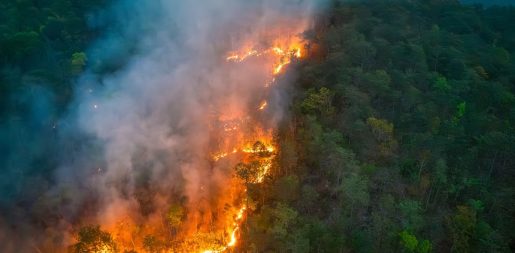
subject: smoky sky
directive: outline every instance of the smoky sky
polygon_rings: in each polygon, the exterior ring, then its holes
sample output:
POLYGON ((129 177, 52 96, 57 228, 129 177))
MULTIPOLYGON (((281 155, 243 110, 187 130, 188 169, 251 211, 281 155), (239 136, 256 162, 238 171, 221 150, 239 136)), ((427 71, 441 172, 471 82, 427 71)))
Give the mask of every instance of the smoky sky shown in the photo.
MULTIPOLYGON (((70 242, 71 232, 77 223, 109 224, 121 216, 128 215, 140 220, 150 219, 173 200, 186 199, 187 203, 194 203, 213 197, 225 177, 214 174, 207 158, 213 137, 210 128, 213 117, 226 110, 234 114, 244 114, 257 102, 255 97, 266 80, 263 76, 266 71, 258 62, 236 67, 224 61, 227 52, 237 50, 252 40, 254 46, 270 47, 269 33, 283 33, 277 26, 290 26, 293 34, 298 35, 312 24, 314 12, 321 5, 320 1, 287 0, 281 1, 262 0, 180 1, 116 1, 101 11, 90 14, 89 25, 104 31, 103 35, 91 45, 86 52, 88 58, 86 71, 74 81, 74 99, 64 107, 56 102, 51 92, 36 84, 30 89, 11 94, 8 98, 24 105, 25 110, 22 118, 5 120, 0 125, 0 150, 2 165, 0 181, 0 242, 3 252, 33 252, 36 244, 41 248, 58 252, 70 242), (136 197, 141 188, 153 194, 146 209, 142 208, 142 200, 136 197)), ((278 92, 269 115, 272 125, 283 116, 286 102, 278 92)))

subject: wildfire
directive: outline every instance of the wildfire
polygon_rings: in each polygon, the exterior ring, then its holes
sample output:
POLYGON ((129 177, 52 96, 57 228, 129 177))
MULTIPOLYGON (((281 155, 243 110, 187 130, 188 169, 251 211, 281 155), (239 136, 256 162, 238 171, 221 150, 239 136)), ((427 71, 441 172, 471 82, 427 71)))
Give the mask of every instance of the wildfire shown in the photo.
POLYGON ((113 253, 112 249, 106 245, 103 246, 99 249, 94 252, 95 253, 113 253))
MULTIPOLYGON (((239 63, 254 57, 270 57, 273 64, 271 67, 271 78, 264 84, 265 89, 275 82, 275 76, 281 73, 287 65, 291 64, 293 59, 302 57, 301 45, 297 40, 290 45, 282 47, 277 45, 267 49, 259 50, 254 47, 251 47, 245 51, 239 53, 235 52, 230 53, 226 60, 230 62, 239 63)), ((257 168, 257 174, 251 183, 262 183, 272 167, 272 162, 274 158, 275 147, 272 140, 271 135, 263 134, 255 137, 258 141, 252 145, 248 143, 240 147, 233 148, 232 152, 220 152, 213 155, 211 159, 215 162, 232 154, 240 152, 250 157, 249 159, 258 159, 259 168, 257 168)), ((237 236, 247 207, 244 205, 239 210, 234 220, 233 226, 230 230, 230 239, 228 243, 220 249, 216 250, 212 249, 201 251, 203 253, 216 253, 223 252, 237 245, 238 240, 237 236)), ((230 124, 226 124, 224 128, 224 132, 236 131, 240 130, 238 126, 230 124)), ((258 106, 258 110, 263 110, 268 106, 268 102, 264 99, 258 106)))
MULTIPOLYGON (((240 113, 235 116, 231 114, 224 114, 216 115, 213 133, 217 138, 217 149, 210 153, 210 158, 215 166, 229 166, 239 161, 246 164, 254 166, 253 170, 255 174, 247 183, 260 184, 264 182, 271 171, 277 148, 273 140, 272 129, 266 129, 258 119, 253 118, 252 113, 240 113), (223 159, 228 162, 217 164, 223 159)), ((219 229, 213 230, 207 229, 188 232, 175 239, 177 244, 171 252, 221 253, 231 251, 238 245, 240 233, 244 230, 242 226, 248 209, 244 203, 246 198, 243 181, 235 177, 231 184, 227 186, 228 194, 222 202, 229 203, 237 203, 238 208, 232 209, 220 217, 219 229)), ((267 67, 266 71, 269 75, 263 86, 264 91, 260 97, 256 98, 260 103, 249 108, 258 112, 264 110, 268 107, 268 87, 274 84, 278 75, 282 73, 287 66, 302 55, 300 44, 295 43, 290 46, 282 46, 279 42, 278 45, 262 50, 253 47, 241 53, 231 53, 226 57, 226 61, 234 63, 241 63, 262 57, 263 61, 267 67)), ((124 242, 127 248, 134 247, 130 230, 128 230, 126 225, 119 228, 108 229, 112 231, 119 231, 115 239, 119 242, 124 242)), ((111 249, 104 247, 94 253, 112 253, 111 249)), ((139 244, 136 249, 143 251, 139 244)), ((154 230, 149 226, 149 233, 154 230)))
POLYGON ((232 54, 225 59, 228 61, 241 62, 245 60, 247 58, 253 56, 258 56, 262 54, 256 50, 251 49, 245 53, 240 55, 235 53, 232 54))
POLYGON ((96 112, 99 120, 87 124, 91 131, 102 133, 98 138, 118 144, 118 138, 125 141, 121 135, 107 127, 100 128, 94 123, 106 117, 112 117, 112 112, 124 112, 132 106, 123 104, 128 99, 141 95, 143 99, 135 101, 142 113, 120 118, 122 133, 138 133, 137 138, 128 139, 130 149, 118 149, 118 145, 106 145, 106 153, 111 159, 105 163, 93 160, 95 171, 87 185, 100 186, 100 190, 91 192, 92 197, 102 194, 104 189, 110 191, 105 201, 86 198, 87 209, 81 211, 85 216, 69 227, 75 233, 75 226, 92 223, 100 225, 102 230, 111 235, 116 248, 96 247, 93 253, 129 252, 206 253, 225 253, 245 250, 242 244, 248 230, 245 222, 255 209, 253 197, 264 195, 276 168, 280 146, 275 142, 276 127, 283 113, 275 111, 281 103, 276 100, 284 90, 275 90, 275 86, 286 84, 289 67, 297 64, 299 60, 311 54, 302 37, 314 22, 310 17, 311 8, 299 11, 306 1, 296 1, 293 11, 286 11, 275 1, 265 1, 256 8, 256 2, 247 6, 247 1, 240 1, 243 9, 230 7, 226 17, 225 8, 200 9, 183 6, 186 10, 195 10, 194 16, 223 14, 223 20, 214 24, 202 23, 213 17, 194 22, 179 23, 179 33, 186 36, 166 36, 169 30, 175 34, 175 29, 166 29, 159 33, 149 33, 144 42, 152 41, 156 37, 160 43, 157 50, 147 50, 133 58, 143 67, 122 69, 113 77, 106 75, 108 83, 127 80, 146 85, 116 87, 117 99, 109 99, 112 86, 107 86, 106 92, 87 90, 93 96, 98 93, 104 100, 88 102, 86 112, 96 112), (120 166, 122 173, 115 173, 120 166))
MULTIPOLYGON (((298 59, 302 57, 301 43, 296 41, 290 45, 282 49, 280 46, 274 46, 270 48, 262 50, 259 50, 252 48, 240 53, 236 52, 232 52, 226 59, 227 61, 234 62, 242 62, 251 57, 257 57, 267 55, 273 55, 276 59, 272 71, 273 75, 277 75, 281 73, 285 66, 289 65, 292 61, 293 57, 298 59)), ((266 87, 269 85, 265 85, 266 87)))
POLYGON ((216 154, 212 156, 212 159, 215 161, 217 161, 227 156, 229 154, 225 152, 221 152, 223 153, 216 154))
MULTIPOLYGON (((276 83, 276 79, 283 73, 288 66, 303 56, 303 47, 299 39, 280 40, 270 43, 270 47, 263 48, 256 45, 244 47, 244 50, 231 52, 225 56, 225 61, 231 64, 246 64, 246 61, 263 64, 264 81, 261 92, 256 92, 260 96, 250 100, 260 102, 247 107, 234 110, 230 107, 223 107, 223 111, 214 110, 212 127, 210 130, 214 139, 207 158, 216 173, 235 172, 222 168, 221 172, 216 169, 226 166, 233 166, 239 162, 251 166, 254 174, 251 179, 245 181, 233 176, 226 186, 222 189, 220 209, 209 210, 209 215, 214 214, 219 218, 210 220, 199 218, 193 222, 194 229, 186 231, 182 226, 175 231, 167 233, 173 233, 172 242, 167 242, 170 252, 186 252, 213 253, 232 252, 238 246, 240 235, 245 229, 243 225, 248 211, 245 201, 247 197, 244 183, 259 184, 263 183, 270 173, 277 153, 277 146, 273 139, 273 129, 265 127, 265 122, 260 121, 262 117, 256 117, 260 111, 265 110, 269 105, 269 87, 276 83), (227 113, 224 108, 231 108, 227 113), (224 209, 227 204, 230 208, 224 209)), ((132 240, 134 231, 126 228, 138 226, 132 224, 108 230, 112 231, 118 231, 116 241, 125 243, 125 249, 136 248, 139 252, 143 250, 138 242, 135 247, 132 240)), ((155 229, 153 224, 145 228, 137 231, 144 231, 149 234, 162 234, 163 230, 155 229)), ((111 253, 110 249, 106 247, 99 249, 96 253, 111 253)), ((98 109, 96 103, 93 108, 98 109)), ((157 223, 162 221, 156 218, 157 223)), ((189 217, 195 217, 188 213, 189 217)), ((201 188, 205 192, 209 191, 201 188)))
POLYGON ((230 240, 222 249, 218 250, 205 250, 201 252, 203 253, 218 253, 223 252, 237 245, 237 234, 240 229, 240 223, 243 218, 244 214, 246 210, 246 206, 245 205, 241 208, 240 208, 235 218, 235 220, 233 224, 233 228, 231 233, 230 234, 230 240))

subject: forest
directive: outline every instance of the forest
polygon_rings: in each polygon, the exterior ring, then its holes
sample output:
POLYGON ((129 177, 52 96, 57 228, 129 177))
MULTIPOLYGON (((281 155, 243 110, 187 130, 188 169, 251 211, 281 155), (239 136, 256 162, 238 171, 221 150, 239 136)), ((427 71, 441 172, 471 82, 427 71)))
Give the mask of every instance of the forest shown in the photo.
MULTIPOLYGON (((466 5, 454 0, 371 0, 355 1, 333 0, 315 18, 315 26, 301 34, 307 43, 304 57, 287 62, 291 88, 284 88, 289 97, 284 114, 273 136, 277 152, 259 141, 254 144, 249 164, 240 163, 234 167, 236 176, 244 181, 246 218, 237 229, 240 233, 238 245, 227 252, 404 252, 417 253, 440 252, 513 252, 515 248, 515 28, 515 6, 466 5), (251 179, 253 164, 272 158, 270 172, 261 180, 251 179)), ((96 162, 77 177, 101 172, 102 158, 95 158, 101 143, 87 134, 76 134, 66 122, 81 87, 77 85, 88 71, 100 75, 107 75, 125 67, 131 56, 141 54, 131 40, 139 36, 135 33, 109 57, 91 48, 103 34, 110 32, 109 22, 94 22, 111 1, 105 0, 5 0, 0 3, 0 252, 121 252, 173 252, 180 225, 185 219, 184 198, 166 210, 167 235, 148 234, 140 240, 144 247, 129 249, 118 244, 115 235, 102 224, 78 218, 85 213, 95 213, 93 206, 101 205, 81 186, 58 184, 58 166, 80 163, 71 153, 86 150, 96 162), (63 249, 58 246, 71 239, 59 232, 64 229, 72 231, 73 242, 63 249)), ((134 195, 140 205, 157 202, 149 198, 157 190, 147 183, 136 184, 134 195)), ((146 211, 140 206, 142 213, 153 213, 152 207, 146 211)), ((152 177, 143 173, 137 178, 152 177)), ((151 166, 144 160, 141 166, 151 166)), ((158 155, 152 159, 165 159, 158 155)))

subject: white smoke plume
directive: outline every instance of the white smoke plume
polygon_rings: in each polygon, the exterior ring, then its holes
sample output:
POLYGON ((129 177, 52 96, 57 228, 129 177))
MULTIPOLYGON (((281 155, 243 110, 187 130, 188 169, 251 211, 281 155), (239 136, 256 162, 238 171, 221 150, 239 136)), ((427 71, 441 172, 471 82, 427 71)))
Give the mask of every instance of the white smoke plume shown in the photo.
MULTIPOLYGON (((89 68, 77 82, 76 98, 72 104, 68 117, 59 122, 62 139, 81 139, 72 141, 63 141, 64 158, 55 176, 56 186, 46 195, 67 197, 56 207, 61 217, 48 226, 54 228, 39 232, 33 230, 18 232, 21 238, 27 238, 41 249, 51 249, 58 253, 59 246, 47 245, 72 243, 71 235, 79 224, 99 224, 106 228, 114 228, 126 217, 134 224, 156 224, 171 203, 180 203, 188 207, 189 218, 197 217, 196 223, 202 224, 204 207, 214 205, 219 194, 228 191, 224 188, 230 174, 230 166, 214 166, 208 157, 217 138, 212 131, 214 120, 220 117, 236 118, 251 114, 263 93, 263 85, 269 78, 270 66, 259 60, 237 65, 226 62, 227 53, 250 46, 266 48, 271 46, 276 36, 299 36, 313 25, 313 16, 321 1, 295 0, 268 0, 150 1, 137 0, 133 1, 118 1, 105 11, 93 15, 91 25, 106 27, 107 34, 87 51, 89 68), (57 242, 47 243, 52 239, 61 238, 57 242)), ((265 115, 267 127, 273 127, 283 114, 286 101, 272 100, 265 115)), ((22 248, 19 244, 6 247, 4 252, 34 252, 34 247, 22 248)), ((0 242, 7 239, 9 235, 0 234, 0 242)), ((24 239, 12 240, 18 243, 24 239)))

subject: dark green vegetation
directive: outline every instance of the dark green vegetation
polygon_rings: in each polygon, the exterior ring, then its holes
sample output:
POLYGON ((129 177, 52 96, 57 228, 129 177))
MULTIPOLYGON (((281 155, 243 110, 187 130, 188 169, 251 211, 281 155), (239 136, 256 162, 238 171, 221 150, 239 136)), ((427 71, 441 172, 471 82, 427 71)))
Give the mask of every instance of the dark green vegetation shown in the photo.
POLYGON ((0 2, 0 168, 0 202, 1 210, 5 210, 13 199, 24 205, 34 201, 32 194, 44 189, 37 189, 27 193, 23 187, 28 182, 35 186, 44 188, 50 173, 56 166, 57 152, 55 129, 58 118, 62 116, 73 96, 74 92, 72 84, 75 77, 81 72, 87 61, 84 51, 96 37, 97 32, 88 27, 86 13, 92 12, 94 8, 100 6, 102 0, 71 1, 67 0, 5 0, 0 2))
POLYGON ((58 119, 62 117, 74 95, 73 83, 85 66, 87 60, 83 51, 97 38, 98 31, 89 27, 86 15, 102 5, 103 0, 83 0, 79 1, 61 0, 1 0, 0 5, 0 231, 0 252, 34 252, 32 245, 15 243, 25 239, 17 233, 31 234, 30 238, 45 237, 48 242, 59 243, 62 237, 52 237, 47 235, 59 235, 60 229, 52 229, 62 218, 60 206, 70 201, 71 195, 52 199, 43 194, 51 189, 59 160, 69 151, 58 143, 57 131, 58 119), (45 229, 46 235, 34 232, 45 229))
POLYGON ((514 248, 515 208, 515 95, 515 8, 482 9, 474 7, 465 7, 451 1, 426 1, 422 4, 415 1, 370 1, 365 4, 336 4, 315 33, 307 35, 316 43, 312 46, 312 57, 301 64, 291 122, 282 127, 279 167, 265 192, 256 192, 253 198, 260 204, 248 223, 247 246, 262 252, 508 252, 514 248))

